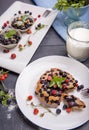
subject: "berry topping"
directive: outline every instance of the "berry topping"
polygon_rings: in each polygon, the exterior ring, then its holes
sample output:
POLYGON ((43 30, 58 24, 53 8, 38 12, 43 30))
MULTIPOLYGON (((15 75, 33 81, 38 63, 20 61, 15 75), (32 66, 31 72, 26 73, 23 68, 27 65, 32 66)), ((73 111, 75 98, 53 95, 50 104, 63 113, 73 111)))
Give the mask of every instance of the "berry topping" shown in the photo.
POLYGON ((52 77, 50 76, 48 76, 47 80, 50 81, 52 80, 52 77))
POLYGON ((84 88, 84 85, 80 85, 77 87, 77 91, 79 91, 84 88))
POLYGON ((52 90, 51 92, 54 96, 55 94, 56 96, 57 92, 56 90, 52 90))
POLYGON ((65 89, 66 88, 66 84, 62 84, 62 88, 65 89))
POLYGON ((66 79, 65 82, 67 83, 71 80, 68 79, 66 79))

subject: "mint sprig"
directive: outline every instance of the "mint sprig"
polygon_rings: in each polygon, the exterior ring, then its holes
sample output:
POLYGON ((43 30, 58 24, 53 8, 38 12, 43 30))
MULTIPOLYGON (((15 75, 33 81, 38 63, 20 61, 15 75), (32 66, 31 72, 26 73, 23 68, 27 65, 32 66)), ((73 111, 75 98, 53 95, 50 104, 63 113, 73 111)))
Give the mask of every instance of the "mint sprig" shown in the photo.
POLYGON ((5 39, 12 38, 14 34, 15 36, 16 32, 15 30, 10 30, 4 33, 4 35, 5 39))
POLYGON ((26 19, 29 18, 29 15, 24 15, 22 16, 22 20, 24 23, 26 19))
POLYGON ((7 104, 8 99, 11 99, 11 96, 7 93, 5 93, 5 92, 1 90, 0 93, 0 98, 2 98, 1 102, 2 104, 2 105, 6 106, 7 104))
POLYGON ((36 29, 39 30, 43 29, 46 25, 42 24, 41 25, 41 26, 36 29))
POLYGON ((51 87, 56 84, 58 84, 56 85, 60 88, 62 88, 62 84, 65 80, 67 78, 54 76, 49 85, 49 87, 51 87))

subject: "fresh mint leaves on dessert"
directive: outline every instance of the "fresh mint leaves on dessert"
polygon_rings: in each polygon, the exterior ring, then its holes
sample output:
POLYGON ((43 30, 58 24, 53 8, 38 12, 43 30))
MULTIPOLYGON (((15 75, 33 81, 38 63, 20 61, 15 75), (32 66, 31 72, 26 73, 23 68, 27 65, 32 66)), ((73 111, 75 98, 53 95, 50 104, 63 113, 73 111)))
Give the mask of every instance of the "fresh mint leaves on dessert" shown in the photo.
POLYGON ((49 87, 51 87, 55 84, 58 84, 56 85, 60 88, 62 88, 62 84, 65 80, 67 78, 54 76, 51 81, 49 87))
POLYGON ((4 33, 5 40, 6 39, 10 38, 17 33, 16 32, 15 30, 8 30, 8 31, 4 33))
POLYGON ((55 8, 58 10, 63 11, 61 10, 66 10, 70 7, 77 8, 82 7, 89 4, 89 1, 87 0, 58 0, 56 4, 55 3, 55 8))
POLYGON ((24 23, 26 19, 30 17, 28 15, 24 15, 22 16, 22 20, 24 23))

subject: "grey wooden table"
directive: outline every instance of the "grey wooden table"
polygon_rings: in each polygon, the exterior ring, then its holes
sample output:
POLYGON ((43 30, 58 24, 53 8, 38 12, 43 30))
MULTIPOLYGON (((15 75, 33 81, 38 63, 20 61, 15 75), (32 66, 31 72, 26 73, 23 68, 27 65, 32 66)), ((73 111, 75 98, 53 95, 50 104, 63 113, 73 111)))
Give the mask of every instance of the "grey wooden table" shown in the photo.
MULTIPOLYGON (((8 110, 7 109, 7 108, 2 106, 1 104, 0 106, 0 130, 39 130, 39 127, 35 125, 26 119, 21 112, 18 107, 14 109, 8 110)), ((39 58, 44 56, 55 55, 67 56, 65 42, 55 31, 52 27, 51 27, 48 32, 44 39, 43 40, 35 53, 30 62, 31 62, 39 58)), ((6 84, 8 88, 15 88, 15 84, 17 79, 19 75, 13 72, 9 72, 9 76, 8 77, 5 81, 5 85, 6 84)), ((0 15, 4 13, 4 11, 16 0, 0 0, 0 15)), ((84 124, 84 125, 80 127, 75 129, 76 130, 88 130, 89 128, 89 120, 88 122, 84 124)), ((31 4, 35 4, 31 1, 33 0, 20 0, 20 1, 31 4)), ((84 64, 89 68, 89 58, 84 64)))

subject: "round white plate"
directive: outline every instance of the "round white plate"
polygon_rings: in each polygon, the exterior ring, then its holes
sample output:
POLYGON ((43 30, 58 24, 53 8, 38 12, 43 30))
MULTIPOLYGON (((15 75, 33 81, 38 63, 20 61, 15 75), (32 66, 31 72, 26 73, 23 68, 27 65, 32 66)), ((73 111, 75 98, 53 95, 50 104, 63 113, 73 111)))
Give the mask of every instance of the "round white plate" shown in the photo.
MULTIPOLYGON (((81 92, 73 91, 75 92, 71 93, 75 95, 85 102, 86 106, 86 108, 81 111, 74 112, 68 113, 63 110, 60 112, 62 113, 56 116, 55 116, 50 113, 47 113, 42 117, 39 116, 40 113, 45 111, 46 110, 42 108, 38 108, 40 112, 36 115, 33 114, 33 107, 32 109, 31 105, 27 105, 26 100, 28 96, 29 95, 33 95, 33 99, 30 101, 37 105, 38 103, 39 105, 39 101, 35 94, 35 92, 36 84, 40 77, 45 71, 50 70, 50 68, 55 68, 53 67, 59 68, 68 72, 72 74, 76 80, 77 79, 79 82, 79 84, 83 84, 85 87, 85 88, 89 87, 89 69, 81 63, 72 59, 66 57, 60 56, 48 56, 39 59, 33 62, 26 67, 20 75, 17 81, 16 86, 15 92, 16 94, 16 99, 19 107, 22 112, 30 121, 39 126, 47 129, 58 130, 62 130, 75 128, 83 124, 89 120, 89 99, 82 97, 83 96, 79 93, 81 92)), ((55 112, 56 111, 55 108, 51 108, 51 111, 55 112)), ((63 106, 62 102, 60 106, 62 109, 62 104, 63 106)))

